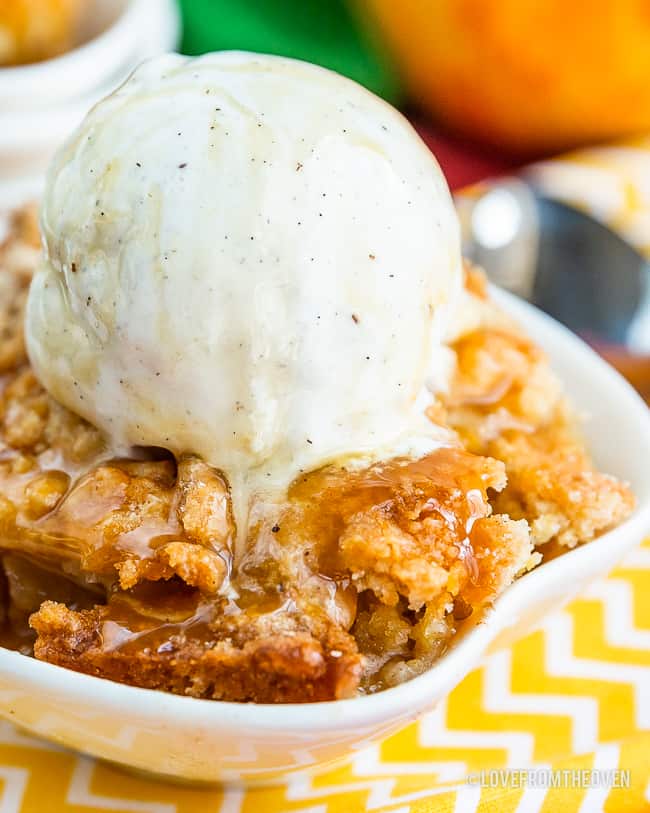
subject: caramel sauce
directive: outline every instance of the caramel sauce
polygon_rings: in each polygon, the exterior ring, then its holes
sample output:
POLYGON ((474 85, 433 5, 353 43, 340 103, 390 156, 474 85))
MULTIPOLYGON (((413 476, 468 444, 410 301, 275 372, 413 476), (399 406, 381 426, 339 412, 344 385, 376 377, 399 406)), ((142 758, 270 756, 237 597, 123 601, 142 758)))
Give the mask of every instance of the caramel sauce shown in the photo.
POLYGON ((189 643, 196 643, 202 647, 215 645, 220 637, 214 630, 213 622, 245 612, 248 618, 285 612, 290 613, 297 611, 293 600, 272 595, 262 596, 244 592, 236 599, 208 599, 176 579, 170 582, 157 582, 143 583, 129 591, 112 594, 110 598, 100 626, 101 648, 105 651, 113 651, 117 649, 125 653, 153 651, 158 652, 172 651, 189 643))
POLYGON ((441 448, 420 459, 396 459, 358 470, 345 466, 329 466, 298 478, 289 489, 287 503, 269 514, 252 530, 250 548, 239 564, 236 584, 246 584, 250 589, 271 591, 281 580, 293 586, 302 601, 319 607, 338 624, 349 629, 356 616, 357 591, 350 577, 351 562, 342 557, 339 542, 347 524, 357 516, 375 512, 403 526, 406 534, 410 533, 410 523, 423 521, 431 515, 442 519, 454 540, 455 557, 463 562, 470 580, 477 581, 479 575, 470 537, 474 522, 488 513, 486 490, 498 484, 494 468, 484 460, 456 448, 441 448))
POLYGON ((305 534, 305 525, 309 526, 308 537, 319 540, 321 549, 320 560, 323 572, 336 575, 336 533, 352 515, 379 507, 386 512, 420 519, 432 514, 439 515, 458 540, 459 558, 463 559, 471 573, 475 570, 469 537, 474 521, 486 514, 486 491, 493 483, 493 474, 485 469, 482 460, 457 448, 441 448, 418 460, 397 459, 356 472, 343 469, 326 469, 304 476, 295 482, 289 492, 289 500, 303 505, 299 520, 303 527, 297 530, 305 534), (444 505, 449 495, 455 495, 453 510, 444 505))
POLYGON ((163 651, 174 648, 174 639, 194 640, 203 645, 215 639, 208 622, 215 616, 219 603, 204 600, 199 592, 188 587, 179 582, 169 582, 144 583, 127 592, 114 594, 109 601, 108 610, 100 626, 101 648, 105 651, 121 650, 126 653, 140 651, 163 651))
POLYGON ((91 607, 96 603, 105 601, 105 595, 101 587, 91 582, 81 585, 74 583, 59 571, 52 569, 47 561, 40 561, 33 557, 27 558, 18 554, 8 553, 3 558, 3 577, 2 586, 4 615, 0 621, 0 646, 20 651, 24 654, 31 654, 35 633, 29 626, 28 620, 31 613, 36 611, 46 599, 62 602, 70 609, 77 610, 91 607))
POLYGON ((13 503, 16 512, 12 528, 6 529, 2 548, 26 548, 33 554, 52 560, 71 559, 79 562, 82 567, 107 576, 114 576, 114 565, 128 555, 143 559, 152 557, 160 546, 170 541, 187 540, 176 513, 176 505, 172 495, 173 481, 170 476, 170 484, 152 481, 149 493, 141 496, 159 504, 134 527, 129 527, 129 461, 113 460, 104 461, 88 470, 69 487, 71 479, 69 472, 75 473, 75 466, 65 466, 63 459, 55 461, 62 468, 50 469, 44 467, 49 460, 37 460, 25 471, 14 465, 19 456, 5 450, 4 460, 0 460, 0 493, 13 503), (40 516, 35 516, 29 505, 30 486, 48 477, 58 487, 65 482, 54 504, 40 516), (116 515, 121 511, 125 514, 123 523, 116 515))
MULTIPOLYGON (((470 538, 473 523, 488 512, 486 491, 499 483, 493 465, 458 448, 441 448, 420 459, 397 459, 358 469, 349 466, 329 466, 300 477, 290 486, 285 504, 264 507, 263 518, 251 530, 248 549, 233 573, 228 595, 209 598, 175 578, 170 581, 144 582, 127 591, 112 591, 101 615, 101 647, 110 652, 173 651, 180 641, 209 645, 216 640, 211 621, 242 613, 248 616, 320 611, 340 626, 350 630, 356 617, 358 592, 350 577, 349 565, 341 556, 338 541, 347 523, 355 516, 374 510, 404 525, 433 515, 441 519, 455 538, 455 556, 463 561, 472 582, 479 576, 470 538)), ((105 522, 128 503, 128 473, 120 460, 101 464, 106 471, 99 477, 96 469, 86 474, 70 487, 52 511, 33 522, 20 512, 16 532, 26 538, 34 534, 34 552, 58 556, 67 544, 69 556, 86 557, 96 573, 114 574, 113 564, 126 552, 145 559, 167 542, 183 537, 170 491, 174 482, 157 481, 155 495, 166 497, 160 512, 124 532, 113 532, 105 522)), ((12 483, 17 496, 33 471, 12 483)), ((5 645, 13 643, 8 636, 4 638, 5 645)))
POLYGON ((252 616, 296 611, 316 605, 338 624, 349 629, 356 618, 357 592, 337 551, 337 542, 347 520, 355 514, 375 509, 386 513, 415 512, 419 518, 437 513, 456 536, 458 558, 464 562, 471 580, 479 576, 469 536, 474 521, 486 514, 485 492, 493 484, 494 474, 479 464, 480 460, 458 449, 441 449, 419 460, 399 459, 357 471, 344 467, 327 467, 299 478, 290 487, 287 501, 253 531, 249 549, 232 581, 233 596, 208 601, 197 592, 178 582, 144 583, 128 592, 112 595, 101 625, 102 646, 106 651, 173 651, 181 640, 210 645, 216 639, 210 622, 220 617, 243 613, 252 616), (438 497, 455 494, 459 510, 450 511, 438 497))

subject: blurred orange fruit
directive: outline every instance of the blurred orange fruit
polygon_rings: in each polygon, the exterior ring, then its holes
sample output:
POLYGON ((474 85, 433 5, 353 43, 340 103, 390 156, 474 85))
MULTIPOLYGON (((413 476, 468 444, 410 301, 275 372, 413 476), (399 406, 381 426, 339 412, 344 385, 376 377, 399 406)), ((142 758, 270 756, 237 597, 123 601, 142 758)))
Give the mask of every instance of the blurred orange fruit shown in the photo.
POLYGON ((57 55, 72 47, 82 0, 0 0, 0 65, 10 65, 40 61, 57 55))
POLYGON ((405 77, 413 98, 453 129, 469 137, 521 153, 548 151, 640 132, 650 133, 650 0, 446 0, 356 0, 377 24, 405 77))

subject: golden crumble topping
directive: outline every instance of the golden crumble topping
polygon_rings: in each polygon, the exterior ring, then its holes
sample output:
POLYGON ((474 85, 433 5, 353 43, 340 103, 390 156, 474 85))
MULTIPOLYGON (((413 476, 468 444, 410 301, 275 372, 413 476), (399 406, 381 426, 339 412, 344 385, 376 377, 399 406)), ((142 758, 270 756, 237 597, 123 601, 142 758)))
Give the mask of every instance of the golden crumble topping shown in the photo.
MULTIPOLYGON (((446 422, 458 432, 466 448, 477 454, 493 456, 505 463, 509 485, 492 500, 495 510, 529 522, 535 547, 550 542, 570 547, 590 540, 621 522, 633 509, 634 499, 626 485, 595 469, 582 440, 576 419, 563 396, 560 385, 540 349, 522 334, 519 328, 501 317, 498 326, 479 326, 456 342, 457 369, 449 391, 440 400, 446 422)), ((470 269, 469 274, 474 290, 480 288, 482 273, 470 269)))

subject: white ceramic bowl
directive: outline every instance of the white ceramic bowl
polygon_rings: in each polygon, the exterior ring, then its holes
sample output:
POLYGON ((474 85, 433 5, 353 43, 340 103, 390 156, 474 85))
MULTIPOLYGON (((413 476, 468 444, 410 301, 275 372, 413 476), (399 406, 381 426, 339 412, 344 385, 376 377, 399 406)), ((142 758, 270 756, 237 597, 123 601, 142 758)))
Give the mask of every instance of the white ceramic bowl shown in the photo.
POLYGON ((79 46, 58 57, 33 64, 0 68, 0 208, 12 208, 38 195, 45 170, 54 151, 81 120, 93 104, 114 90, 143 59, 175 48, 181 26, 175 0, 86 0, 79 46))
POLYGON ((134 768, 187 781, 271 781, 290 771, 337 758, 402 726, 444 697, 480 660, 486 650, 503 645, 529 630, 547 611, 556 608, 606 571, 650 530, 650 411, 626 382, 573 334, 543 313, 503 292, 493 291, 498 302, 524 325, 532 338, 545 349, 578 409, 590 414, 585 433, 596 461, 603 469, 629 481, 638 497, 637 511, 624 524, 595 541, 540 566, 507 589, 484 619, 453 646, 432 669, 410 682, 375 695, 348 700, 307 705, 255 705, 198 700, 130 687, 65 670, 0 648, 0 715, 49 740, 134 768))

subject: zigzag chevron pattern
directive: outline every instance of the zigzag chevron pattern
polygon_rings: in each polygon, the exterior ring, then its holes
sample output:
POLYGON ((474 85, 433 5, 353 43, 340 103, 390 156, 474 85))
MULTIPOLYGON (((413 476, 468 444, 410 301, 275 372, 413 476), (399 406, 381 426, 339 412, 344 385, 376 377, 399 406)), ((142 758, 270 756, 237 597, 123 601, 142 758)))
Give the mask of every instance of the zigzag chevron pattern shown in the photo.
POLYGON ((506 650, 488 656, 482 667, 469 675, 438 707, 396 735, 355 755, 345 764, 313 774, 299 774, 277 787, 247 791, 240 788, 201 790, 154 783, 33 739, 5 723, 0 724, 0 813, 101 813, 332 813, 355 813, 366 810, 381 813, 510 813, 588 813, 650 810, 650 543, 646 542, 606 579, 595 584, 569 606, 547 618, 543 627, 506 650), (528 766, 573 770, 628 768, 631 787, 621 790, 602 788, 560 789, 470 786, 466 775, 483 770, 528 766))

